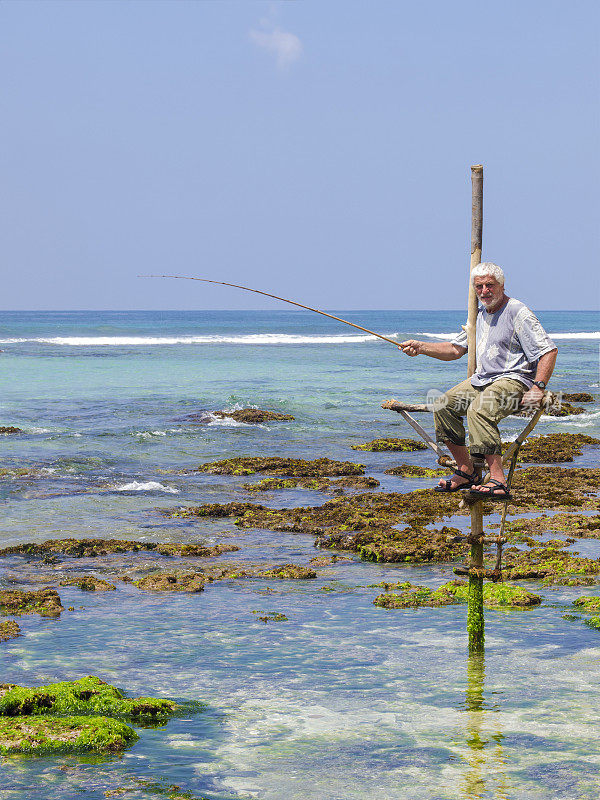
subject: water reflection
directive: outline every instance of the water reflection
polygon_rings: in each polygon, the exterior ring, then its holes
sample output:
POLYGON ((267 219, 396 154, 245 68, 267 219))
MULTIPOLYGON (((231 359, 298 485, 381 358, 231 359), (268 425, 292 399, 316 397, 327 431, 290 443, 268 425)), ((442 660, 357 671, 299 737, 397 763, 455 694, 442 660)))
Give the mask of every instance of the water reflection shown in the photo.
POLYGON ((503 744, 504 736, 499 729, 498 703, 489 703, 484 693, 485 675, 485 653, 469 655, 467 663, 467 682, 465 702, 462 708, 466 715, 465 740, 467 747, 463 756, 466 768, 461 785, 461 796, 467 800, 482 800, 489 797, 495 800, 514 800, 510 793, 506 773, 506 756, 503 744))

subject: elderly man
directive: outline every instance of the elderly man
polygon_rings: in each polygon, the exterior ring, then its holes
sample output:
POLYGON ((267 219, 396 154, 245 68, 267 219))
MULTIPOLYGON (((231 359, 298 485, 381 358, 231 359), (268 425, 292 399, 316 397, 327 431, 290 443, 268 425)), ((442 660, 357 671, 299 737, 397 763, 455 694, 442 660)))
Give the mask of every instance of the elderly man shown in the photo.
MULTIPOLYGON (((556 361, 557 348, 531 310, 519 301, 506 295, 504 291, 504 274, 501 267, 486 261, 473 269, 471 275, 475 291, 480 302, 476 326, 476 371, 471 377, 448 391, 436 404, 434 416, 437 439, 448 446, 457 464, 455 474, 449 479, 442 479, 434 490, 444 492, 471 489, 471 494, 483 499, 496 500, 510 499, 502 465, 501 444, 498 422, 516 410, 519 404, 537 407, 541 402, 556 361), (477 479, 471 455, 483 455, 489 467, 489 480, 484 485, 476 485, 477 479), (465 431, 461 417, 466 415, 469 432, 469 449, 465 445, 465 431)), ((467 352, 467 333, 462 332, 449 342, 434 343, 412 340, 402 342, 399 346, 408 356, 426 355, 444 361, 457 360, 467 352)))

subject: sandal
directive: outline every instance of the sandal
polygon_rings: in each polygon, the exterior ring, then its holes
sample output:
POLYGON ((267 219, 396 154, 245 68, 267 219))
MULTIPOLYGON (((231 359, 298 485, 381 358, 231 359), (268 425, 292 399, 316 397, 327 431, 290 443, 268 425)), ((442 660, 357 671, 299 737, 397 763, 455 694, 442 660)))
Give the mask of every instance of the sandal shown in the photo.
POLYGON ((512 499, 512 495, 510 493, 506 484, 494 479, 489 479, 485 485, 486 486, 493 484, 486 492, 480 489, 471 489, 470 494, 471 497, 483 498, 491 500, 503 501, 512 499))
POLYGON ((434 487, 434 491, 447 493, 449 492, 453 492, 465 489, 470 489, 478 479, 478 477, 476 473, 469 474, 459 469, 455 469, 454 475, 465 478, 467 482, 453 487, 451 486, 452 478, 446 479, 443 485, 438 485, 434 487))

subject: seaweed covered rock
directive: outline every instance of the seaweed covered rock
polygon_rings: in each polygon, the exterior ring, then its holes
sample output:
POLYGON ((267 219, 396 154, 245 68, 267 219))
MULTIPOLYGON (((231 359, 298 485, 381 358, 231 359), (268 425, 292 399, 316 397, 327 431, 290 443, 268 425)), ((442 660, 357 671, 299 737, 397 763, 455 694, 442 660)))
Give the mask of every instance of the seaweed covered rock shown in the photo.
POLYGON ((384 470, 385 474, 387 474, 402 477, 424 477, 428 478, 445 476, 449 478, 452 473, 446 468, 428 468, 416 465, 403 464, 384 470))
POLYGON ((214 412, 214 416, 221 418, 230 418, 238 422, 242 422, 248 424, 257 424, 272 421, 292 421, 295 419, 292 415, 252 408, 244 408, 233 411, 220 411, 214 412))
POLYGON ((402 451, 417 451, 427 449, 427 446, 422 442, 410 439, 394 438, 379 438, 361 445, 352 445, 352 450, 372 451, 370 452, 391 451, 395 452, 402 451))
POLYGON ((316 572, 309 568, 292 564, 286 564, 263 571, 259 573, 259 577, 284 579, 288 580, 292 579, 293 580, 312 579, 317 577, 316 572))
POLYGON ((519 459, 524 462, 552 463, 557 462, 572 462, 575 456, 581 456, 583 445, 600 445, 600 439, 583 434, 557 433, 559 434, 548 434, 529 438, 522 446, 519 455, 519 459))
MULTIPOLYGON (((506 522, 505 527, 505 533, 510 535, 517 534, 521 537, 538 535, 548 532, 555 532, 568 533, 577 538, 600 538, 600 514, 591 515, 561 512, 552 516, 542 515, 529 519, 517 519, 506 522)), ((489 527, 499 527, 499 525, 489 527)))
POLYGON ((207 579, 203 573, 182 571, 178 570, 168 571, 159 570, 133 582, 136 587, 143 590, 149 591, 166 592, 164 591, 175 592, 197 593, 204 590, 207 579))
MULTIPOLYGON (((454 580, 434 590, 427 587, 407 583, 398 585, 403 590, 399 593, 383 594, 376 597, 373 604, 385 608, 406 608, 424 606, 441 606, 468 602, 468 585, 465 581, 454 580)), ((541 602, 541 597, 516 586, 503 583, 485 583, 483 590, 484 604, 488 607, 524 607, 536 605, 541 602)))
POLYGON ((21 630, 19 625, 15 621, 11 620, 9 621, 5 621, 0 623, 0 642, 4 642, 17 637, 21 635, 21 630))
POLYGON ((599 581, 592 576, 578 575, 573 576, 569 575, 547 575, 542 581, 542 585, 546 588, 552 588, 585 586, 596 585, 599 581))
POLYGON ((16 717, 32 715, 100 714, 113 717, 121 717, 134 720, 167 720, 179 707, 174 701, 149 697, 127 698, 122 691, 94 676, 89 676, 79 680, 59 682, 31 688, 14 685, 0 685, 0 717, 16 717))
POLYGON ((223 553, 237 551, 238 547, 234 545, 220 544, 212 546, 207 546, 203 543, 165 543, 111 539, 68 539, 50 540, 40 543, 26 543, 0 549, 0 556, 18 555, 47 558, 53 555, 62 555, 75 558, 91 558, 128 552, 153 551, 163 555, 180 556, 214 557, 223 553))
POLYGON ((0 435, 6 435, 22 433, 22 429, 14 426, 0 426, 0 435))
POLYGON ((600 500, 597 495, 600 485, 600 468, 582 468, 540 467, 536 466, 515 471, 511 490, 513 497, 512 505, 519 511, 538 511, 550 509, 567 510, 572 508, 591 509, 600 509, 600 500))
POLYGON ((114 585, 107 581, 94 575, 81 575, 60 581, 60 586, 75 586, 84 591, 112 591, 116 589, 114 585))
POLYGON ((326 458, 307 460, 292 458, 251 456, 253 457, 240 457, 206 463, 199 466, 197 471, 221 475, 246 475, 261 473, 277 476, 296 477, 329 477, 353 475, 363 475, 366 467, 361 464, 336 461, 326 458))
POLYGON ((559 546, 534 546, 527 550, 521 550, 513 547, 504 551, 504 574, 510 579, 539 579, 551 575, 560 575, 565 576, 575 574, 592 575, 600 573, 600 560, 586 558, 564 551, 565 542, 561 542, 559 546))
POLYGON ((576 392, 572 393, 562 393, 562 401, 566 401, 570 403, 579 402, 594 402, 595 399, 593 395, 587 392, 576 392))
POLYGON ((299 487, 323 492, 334 491, 342 491, 348 489, 359 491, 380 486, 379 481, 372 477, 358 476, 349 476, 335 479, 325 477, 305 478, 300 477, 284 478, 267 478, 251 484, 244 484, 243 487, 246 491, 255 492, 269 491, 295 488, 299 487))
POLYGON ((266 624, 269 622, 277 622, 288 621, 288 617, 280 612, 269 612, 261 615, 261 612, 257 611, 253 611, 252 613, 257 615, 258 620, 266 624))
POLYGON ((583 611, 588 612, 600 612, 600 597, 588 596, 583 596, 576 599, 573 603, 576 607, 583 611))
POLYGON ((35 613, 45 616, 58 616, 64 610, 58 593, 52 589, 47 587, 36 591, 4 590, 0 590, 0 613, 16 615, 35 613))
POLYGON ((38 716, 29 716, 16 719, 0 719, 0 751, 1 755, 26 754, 44 756, 71 753, 86 753, 90 752, 107 753, 120 752, 139 739, 137 733, 122 721, 102 716, 76 716, 64 717, 38 716))

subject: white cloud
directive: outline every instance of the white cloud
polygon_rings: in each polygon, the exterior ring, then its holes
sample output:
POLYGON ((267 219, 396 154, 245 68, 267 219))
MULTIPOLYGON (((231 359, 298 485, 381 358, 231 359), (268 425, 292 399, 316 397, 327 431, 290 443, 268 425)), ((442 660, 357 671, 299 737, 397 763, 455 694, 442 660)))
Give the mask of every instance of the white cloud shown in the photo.
POLYGON ((267 28, 271 28, 271 30, 251 30, 249 34, 250 39, 259 47, 275 54, 277 62, 277 66, 281 69, 285 69, 300 57, 303 51, 303 47, 299 38, 295 35, 273 26, 271 22, 265 20, 261 23, 267 28))

